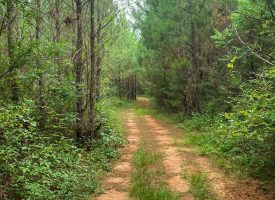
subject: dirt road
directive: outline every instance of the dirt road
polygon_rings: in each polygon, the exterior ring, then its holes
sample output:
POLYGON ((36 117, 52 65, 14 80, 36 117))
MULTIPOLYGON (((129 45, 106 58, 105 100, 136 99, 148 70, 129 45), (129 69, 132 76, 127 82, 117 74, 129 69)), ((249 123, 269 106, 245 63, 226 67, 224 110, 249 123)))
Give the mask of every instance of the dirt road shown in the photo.
MULTIPOLYGON (((250 180, 245 180, 241 181, 225 175, 222 170, 214 166, 207 157, 204 157, 197 154, 195 150, 185 145, 182 141, 183 131, 171 125, 155 119, 151 116, 147 115, 142 115, 142 116, 134 114, 134 110, 129 110, 123 113, 124 117, 124 128, 128 134, 127 138, 129 143, 122 151, 122 158, 118 161, 113 170, 106 178, 102 185, 104 192, 95 199, 100 200, 130 200, 129 194, 129 190, 131 186, 131 176, 134 169, 132 162, 133 155, 139 147, 140 140, 150 138, 153 148, 163 155, 162 164, 165 170, 165 181, 170 189, 172 191, 178 194, 180 200, 201 199, 193 190, 189 177, 196 175, 205 175, 207 180, 205 184, 211 198, 207 199, 236 200, 261 200, 268 199, 261 191, 257 190, 257 182, 250 180)), ((150 106, 149 102, 144 98, 139 100, 139 105, 147 107, 150 106)))

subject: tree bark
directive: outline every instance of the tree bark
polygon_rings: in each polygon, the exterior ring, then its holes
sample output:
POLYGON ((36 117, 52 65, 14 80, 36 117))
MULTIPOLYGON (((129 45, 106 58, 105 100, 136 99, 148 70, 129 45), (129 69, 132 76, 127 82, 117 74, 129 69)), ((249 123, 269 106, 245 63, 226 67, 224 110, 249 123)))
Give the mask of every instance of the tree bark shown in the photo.
POLYGON ((82 0, 75 0, 76 4, 77 20, 77 35, 76 50, 77 54, 75 58, 76 78, 76 84, 77 100, 76 104, 77 114, 77 124, 76 131, 77 143, 82 145, 83 141, 83 92, 82 87, 83 79, 82 81, 83 71, 83 61, 82 57, 83 41, 83 35, 82 14, 82 0))
POLYGON ((54 16, 55 22, 55 29, 54 42, 58 43, 60 40, 61 34, 61 30, 60 15, 60 0, 55 0, 55 18, 54 16))
POLYGON ((190 37, 191 41, 191 62, 192 66, 188 73, 189 73, 188 77, 190 77, 189 86, 189 93, 188 97, 189 101, 188 110, 189 114, 193 113, 191 112, 198 109, 198 79, 197 81, 198 75, 198 64, 197 53, 196 30, 194 16, 193 0, 189 0, 190 12, 190 20, 191 18, 190 25, 190 29, 191 33, 190 37))
MULTIPOLYGON (((61 8, 61 0, 55 0, 54 11, 54 29, 55 29, 53 33, 53 40, 55 43, 59 43, 60 42, 61 34, 61 18, 60 14, 61 8)), ((60 85, 62 81, 62 69, 60 67, 62 59, 61 58, 59 53, 58 52, 55 58, 55 62, 58 67, 57 70, 57 79, 59 83, 60 85)), ((73 2, 75 2, 74 0, 73 2)))
POLYGON ((91 77, 89 98, 90 102, 89 118, 89 128, 88 135, 90 139, 90 140, 94 139, 94 132, 95 112, 95 104, 96 100, 95 95, 96 87, 96 64, 95 57, 96 59, 95 52, 95 2, 94 0, 90 0, 90 57, 91 63, 90 68, 91 66, 90 77, 91 77))
POLYGON ((96 101, 99 102, 101 98, 101 70, 102 72, 101 64, 102 58, 99 54, 97 57, 97 62, 96 67, 97 65, 96 76, 96 101))
POLYGON ((17 103, 19 100, 19 91, 18 86, 16 82, 16 69, 14 68, 15 63, 14 48, 14 34, 13 30, 14 22, 14 3, 11 1, 7 1, 7 21, 8 19, 7 26, 7 33, 8 49, 8 53, 10 62, 11 74, 10 78, 11 82, 11 100, 15 103, 17 103))
MULTIPOLYGON (((101 82, 101 70, 102 70, 101 66, 102 58, 103 54, 101 54, 101 49, 100 47, 97 53, 96 66, 96 102, 99 102, 100 100, 101 92, 100 94, 101 82)), ((100 17, 101 17, 100 12, 100 7, 98 3, 97 10, 97 22, 98 26, 97 43, 99 47, 101 42, 101 35, 102 23, 100 17)), ((103 43, 102 49, 104 50, 104 45, 103 43)))
MULTIPOLYGON (((39 93, 38 106, 40 113, 40 115, 39 126, 41 130, 44 130, 46 121, 45 103, 44 92, 44 74, 42 73, 40 73, 38 82, 39 88, 39 93)), ((36 7, 37 11, 36 22, 36 32, 35 36, 37 44, 38 51, 39 53, 39 44, 41 36, 41 17, 39 12, 41 9, 41 0, 36 0, 36 7)), ((39 59, 37 59, 36 62, 36 66, 37 68, 41 68, 41 63, 39 59)))
POLYGON ((134 100, 138 99, 137 98, 137 75, 134 75, 134 100))

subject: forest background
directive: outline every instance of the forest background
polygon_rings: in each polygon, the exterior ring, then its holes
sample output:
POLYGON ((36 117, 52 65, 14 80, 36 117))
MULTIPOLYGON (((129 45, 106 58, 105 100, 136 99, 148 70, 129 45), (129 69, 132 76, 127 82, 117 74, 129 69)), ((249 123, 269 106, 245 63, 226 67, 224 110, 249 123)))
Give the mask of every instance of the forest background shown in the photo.
POLYGON ((119 156, 117 148, 125 144, 122 132, 116 117, 115 107, 126 100, 135 100, 138 94, 149 96, 158 112, 164 112, 189 133, 190 143, 200 146, 202 152, 207 155, 229 160, 230 164, 223 162, 224 167, 231 166, 236 173, 264 180, 270 180, 274 177, 275 137, 275 101, 274 97, 275 59, 274 43, 275 27, 275 3, 271 0, 150 0, 127 2, 119 2, 111 0, 29 0, 0 0, 0 161, 0 199, 82 199, 97 191, 100 176, 111 167, 111 160, 119 156))

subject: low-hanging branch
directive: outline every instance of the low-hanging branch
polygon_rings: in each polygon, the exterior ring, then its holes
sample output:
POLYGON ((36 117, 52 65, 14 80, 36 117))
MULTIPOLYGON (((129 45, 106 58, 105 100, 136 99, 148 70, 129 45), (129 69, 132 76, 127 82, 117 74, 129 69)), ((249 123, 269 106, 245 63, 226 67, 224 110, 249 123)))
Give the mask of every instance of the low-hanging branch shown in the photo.
MULTIPOLYGON (((265 62, 272 66, 275 66, 275 62, 274 64, 273 61, 270 61, 257 54, 255 51, 256 51, 263 54, 263 55, 267 55, 266 54, 259 50, 251 47, 244 42, 241 38, 236 28, 237 27, 234 27, 235 29, 236 34, 240 42, 247 48, 256 56, 265 62)), ((269 57, 271 57, 270 54, 269 57)))

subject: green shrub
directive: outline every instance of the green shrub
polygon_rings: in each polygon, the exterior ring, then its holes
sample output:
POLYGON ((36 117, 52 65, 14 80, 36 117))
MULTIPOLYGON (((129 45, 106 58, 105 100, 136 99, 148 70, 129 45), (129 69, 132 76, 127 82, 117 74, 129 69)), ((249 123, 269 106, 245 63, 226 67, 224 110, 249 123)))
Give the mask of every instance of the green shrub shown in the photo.
POLYGON ((275 121, 275 101, 274 88, 275 70, 272 69, 265 72, 259 77, 248 84, 242 86, 242 94, 239 98, 232 99, 232 111, 223 114, 216 118, 211 125, 206 117, 202 115, 197 115, 193 118, 189 120, 185 120, 181 125, 190 129, 200 131, 189 135, 188 140, 189 142, 200 146, 203 153, 208 154, 214 154, 224 158, 234 164, 234 168, 241 172, 244 175, 249 175, 264 178, 268 177, 274 166, 274 153, 275 121))
POLYGON ((119 132, 120 130, 116 121, 112 120, 107 112, 104 114, 101 112, 102 127, 101 125, 101 138, 94 142, 92 150, 89 152, 83 149, 78 149, 72 140, 57 133, 53 132, 40 132, 37 126, 37 120, 34 116, 37 109, 32 101, 26 100, 21 104, 16 106, 12 105, 1 108, 0 117, 0 199, 42 199, 84 199, 93 192, 95 191, 99 183, 99 176, 106 170, 110 170, 110 159, 118 157, 117 148, 123 144, 123 138, 119 132))
POLYGON ((99 148, 104 150, 109 159, 112 158, 116 158, 118 155, 117 148, 121 146, 126 144, 124 138, 123 131, 117 119, 113 110, 111 109, 112 107, 108 101, 101 101, 97 106, 97 112, 96 125, 101 128, 98 129, 98 134, 99 140, 94 141, 93 145, 94 149, 96 146, 99 148))
POLYGON ((216 117, 213 116, 208 114, 202 114, 194 113, 190 119, 190 117, 188 118, 183 119, 183 122, 180 123, 179 126, 187 130, 198 131, 203 132, 208 131, 212 128, 215 127, 217 121, 216 117))
POLYGON ((57 135, 52 135, 52 137, 48 137, 44 134, 39 132, 37 128, 37 123, 36 119, 32 117, 35 110, 35 105, 31 101, 27 101, 21 105, 15 106, 9 106, 6 108, 1 110, 0 117, 0 130, 1 134, 0 139, 0 159, 1 181, 3 198, 6 196, 6 199, 12 199, 32 197, 34 199, 40 199, 44 198, 51 199, 56 198, 61 196, 70 197, 77 182, 77 175, 76 171, 80 161, 78 157, 78 152, 70 140, 57 135))
POLYGON ((264 79, 263 77, 253 81, 248 85, 242 88, 243 92, 243 96, 237 99, 236 104, 234 105, 231 113, 224 113, 224 119, 218 129, 218 143, 220 151, 227 157, 229 157, 238 165, 251 174, 258 176, 267 175, 270 168, 274 165, 272 155, 272 150, 274 147, 275 119, 275 106, 274 85, 275 71, 270 71, 264 74, 264 79))

